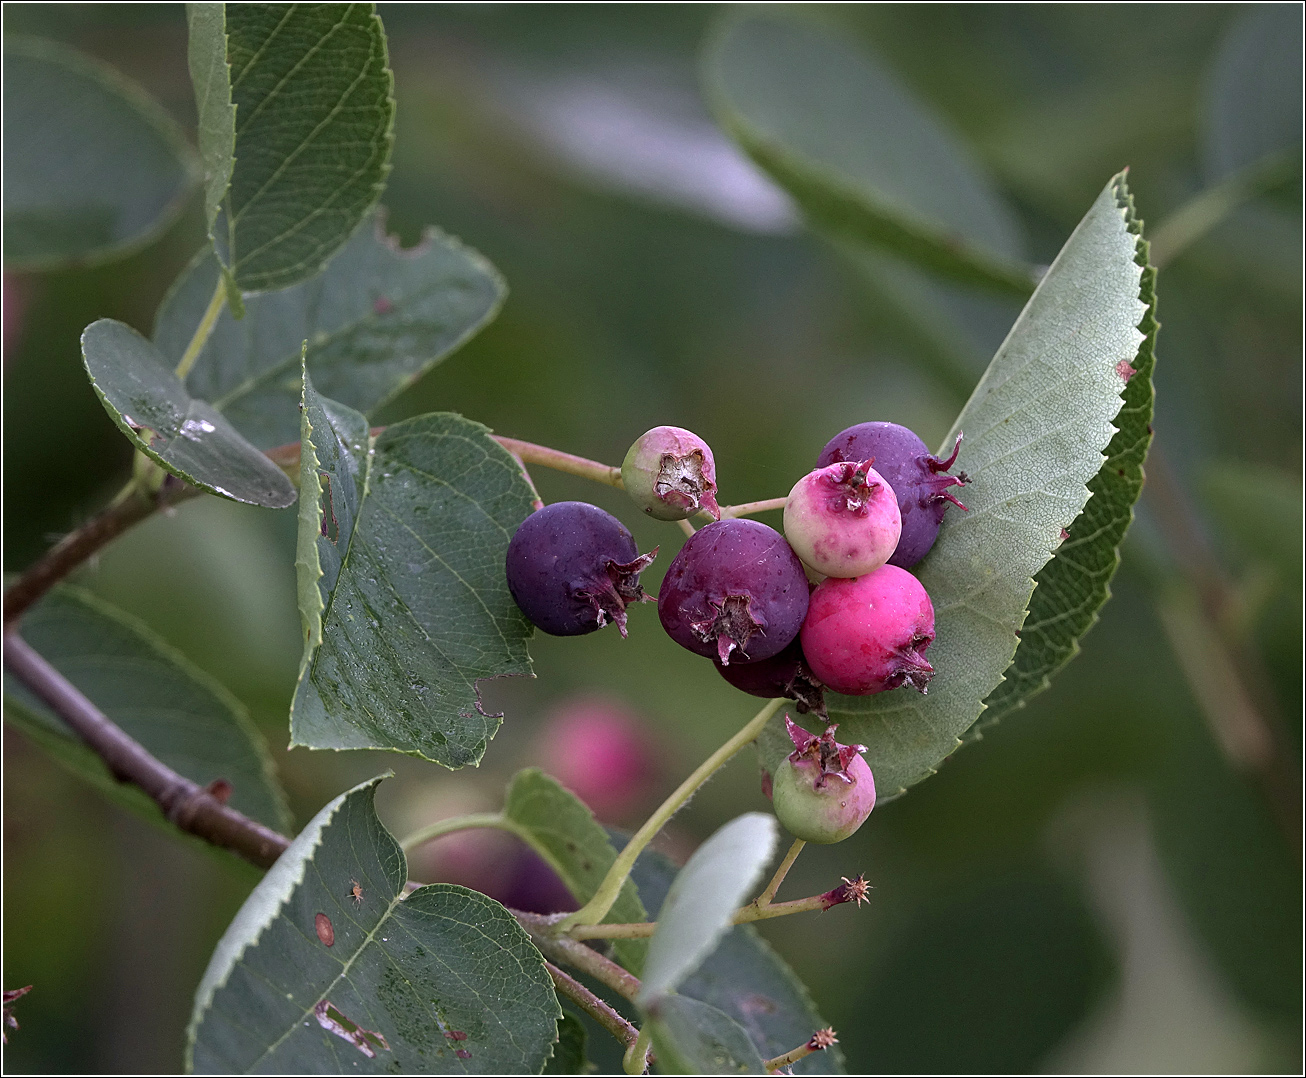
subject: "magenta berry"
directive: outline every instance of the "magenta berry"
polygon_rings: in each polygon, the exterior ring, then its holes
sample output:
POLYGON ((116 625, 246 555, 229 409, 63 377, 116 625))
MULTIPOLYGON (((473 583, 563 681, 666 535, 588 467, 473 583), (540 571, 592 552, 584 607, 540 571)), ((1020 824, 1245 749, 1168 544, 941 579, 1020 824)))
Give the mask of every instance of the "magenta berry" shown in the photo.
POLYGON ((716 498, 715 465, 711 450, 703 439, 687 430, 672 426, 659 426, 648 431, 632 444, 622 465, 622 480, 625 490, 640 508, 657 519, 670 521, 685 519, 700 511, 706 511, 719 520, 720 513, 716 498))
POLYGON ((890 422, 866 422, 846 429, 828 442, 818 460, 818 469, 840 462, 872 461, 875 469, 896 493, 901 519, 901 534, 896 550, 887 563, 905 569, 915 565, 932 547, 949 503, 965 508, 949 491, 949 487, 970 482, 965 473, 946 474, 956 461, 962 439, 960 431, 951 455, 945 460, 932 455, 918 436, 907 428, 890 422))
POLYGON ((865 575, 885 564, 898 546, 902 521, 895 493, 868 461, 838 463, 813 471, 798 481, 788 496, 784 512, 784 527, 787 540, 804 563, 819 573, 835 577, 853 577, 865 575))
POLYGON ((767 699, 785 698, 795 701, 797 711, 802 714, 811 712, 825 718, 824 687, 814 676, 802 653, 800 642, 796 639, 785 649, 771 658, 745 663, 735 662, 725 666, 717 663, 717 669, 730 684, 744 692, 767 699))
POLYGON ((656 557, 656 550, 640 557, 631 533, 614 517, 596 506, 581 502, 551 503, 525 519, 509 543, 506 562, 508 588, 523 613, 538 627, 551 635, 570 636, 596 631, 611 621, 616 622, 623 637, 626 633, 626 607, 631 603, 648 599, 639 584, 639 574, 656 557))
POLYGON ((777 818, 795 836, 808 842, 826 844, 842 841, 852 835, 870 815, 875 803, 875 787, 871 769, 862 756, 865 746, 839 744, 834 737, 836 726, 830 726, 820 738, 797 726, 786 716, 786 727, 795 746, 794 750, 780 765, 772 779, 772 801, 777 818))
POLYGON ((661 622, 672 639, 693 652, 716 659, 723 665, 766 659, 778 654, 796 638, 808 606, 809 587, 799 559, 779 532, 753 520, 728 519, 706 525, 690 537, 670 565, 659 592, 658 606, 661 622))
POLYGON ((802 649, 814 674, 831 690, 848 695, 872 695, 909 683, 923 693, 935 671, 923 655, 935 636, 933 606, 923 586, 910 573, 890 564, 868 575, 852 579, 828 578, 815 588, 801 634, 802 649))

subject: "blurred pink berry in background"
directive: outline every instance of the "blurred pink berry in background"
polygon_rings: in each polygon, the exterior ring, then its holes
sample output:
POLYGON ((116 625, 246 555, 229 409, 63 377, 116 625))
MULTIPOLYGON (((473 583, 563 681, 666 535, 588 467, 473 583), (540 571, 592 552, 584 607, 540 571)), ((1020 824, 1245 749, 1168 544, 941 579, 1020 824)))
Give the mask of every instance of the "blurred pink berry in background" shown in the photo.
POLYGON ((546 718, 536 738, 536 746, 530 761, 558 780, 588 806, 599 820, 610 823, 627 821, 643 807, 654 790, 660 770, 653 739, 645 723, 620 701, 605 697, 583 696, 562 701, 546 718))

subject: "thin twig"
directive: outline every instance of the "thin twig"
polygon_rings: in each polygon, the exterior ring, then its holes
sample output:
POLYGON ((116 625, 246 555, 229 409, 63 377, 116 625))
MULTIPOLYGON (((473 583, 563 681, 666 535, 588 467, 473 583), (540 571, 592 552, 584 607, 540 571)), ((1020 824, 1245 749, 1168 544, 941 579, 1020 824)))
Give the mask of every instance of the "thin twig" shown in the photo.
POLYGON ((178 828, 236 853, 260 868, 269 868, 290 843, 286 837, 226 806, 214 794, 164 765, 116 725, 12 629, 4 637, 4 666, 21 682, 56 712, 58 716, 101 757, 117 779, 137 785, 159 805, 165 817, 178 828))
POLYGON ((787 497, 768 499, 734 505, 730 505, 721 507, 721 519, 742 517, 771 510, 784 509, 788 501, 787 497))
POLYGON ((760 908, 771 905, 778 890, 788 872, 806 844, 803 839, 795 839, 775 873, 765 889, 752 904, 760 908))
POLYGON ((828 1027, 818 1031, 802 1045, 778 1057, 765 1061, 764 1068, 769 1073, 773 1073, 798 1061, 815 1052, 824 1050, 839 1041, 833 1028, 828 1027))
POLYGON ((590 947, 570 937, 552 934, 556 927, 556 919, 511 910, 546 958, 571 966, 588 974, 633 1002, 639 994, 641 982, 622 967, 590 947))
POLYGON ((520 460, 528 464, 537 464, 599 482, 619 489, 623 488, 620 468, 525 441, 495 435, 495 440, 520 460))
POLYGON ((639 1031, 607 1003, 551 962, 546 962, 546 967, 558 991, 574 1002, 628 1049, 636 1043, 639 1031))

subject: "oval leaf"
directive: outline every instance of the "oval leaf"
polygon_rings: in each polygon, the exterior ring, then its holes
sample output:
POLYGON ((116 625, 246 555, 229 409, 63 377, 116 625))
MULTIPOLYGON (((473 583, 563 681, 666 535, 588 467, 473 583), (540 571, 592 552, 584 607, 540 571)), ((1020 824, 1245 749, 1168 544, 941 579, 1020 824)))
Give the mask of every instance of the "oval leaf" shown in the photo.
MULTIPOLYGON (((617 856, 605 831, 587 806, 550 776, 535 767, 516 773, 507 789, 503 814, 521 828, 522 835, 556 872, 578 903, 583 904, 592 897, 617 856)), ((647 921, 647 915, 633 881, 628 878, 604 920, 609 923, 633 923, 647 921)), ((645 940, 612 940, 612 947, 621 964, 638 976, 648 947, 645 940)))
POLYGON ((373 801, 378 778, 341 795, 321 810, 259 883, 220 940, 198 988, 188 1035, 188 1069, 202 1073, 538 1073, 550 1055, 561 1013, 543 959, 513 917, 498 903, 464 887, 441 884, 419 887, 406 897, 407 864, 401 849, 376 816, 373 801))
MULTIPOLYGON (((135 619, 83 590, 60 584, 24 615, 21 636, 118 726, 169 767, 202 786, 222 779, 231 785, 230 806, 280 831, 289 828, 289 812, 263 739, 241 705, 230 693, 135 619)), ((117 780, 102 761, 43 703, 7 674, 5 678, 5 718, 59 761, 110 797, 168 828, 156 803, 133 785, 117 780)))
POLYGON ((155 346, 130 327, 111 319, 101 319, 87 327, 82 336, 83 360, 96 392, 108 413, 138 448, 171 473, 202 489, 233 500, 271 508, 283 508, 294 503, 297 492, 288 477, 260 451, 244 439, 226 419, 207 402, 192 398, 155 346))
POLYGON ((726 19, 708 50, 705 65, 706 91, 720 122, 745 150, 797 199, 815 226, 845 239, 889 249, 935 271, 1025 297, 1034 286, 1029 267, 1023 262, 1019 230, 1015 219, 956 138, 867 54, 818 26, 790 18, 750 13, 726 19))
POLYGON ((49 269, 71 264, 86 265, 123 257, 149 242, 175 218, 190 191, 197 170, 190 150, 172 118, 138 87, 102 63, 66 47, 34 39, 6 36, 4 44, 4 262, 7 269, 49 269))
MULTIPOLYGON (((733 1018, 748 1034, 764 1060, 780 1056, 828 1025, 816 1008, 804 984, 749 924, 730 927, 716 948, 680 986, 679 995, 707 1003, 733 1018)), ((659 852, 644 850, 631 873, 640 896, 650 911, 659 911, 677 872, 676 866, 659 852)), ((795 1074, 844 1074, 842 1051, 837 1044, 826 1050, 808 1057, 795 1065, 795 1074)))
POLYGON ((638 1002, 647 1011, 670 993, 703 962, 731 926, 731 916, 754 886, 773 854, 777 836, 775 817, 762 813, 746 813, 717 830, 691 857, 674 881, 659 914, 657 927, 650 940, 638 1002))
POLYGON ((526 643, 533 631, 508 592, 503 566, 509 538, 532 509, 533 495, 514 458, 490 438, 487 428, 456 415, 438 412, 393 425, 373 440, 362 415, 319 397, 306 374, 304 380, 298 568, 300 607, 306 629, 306 648, 291 717, 292 744, 316 748, 382 748, 421 756, 454 768, 478 762, 502 718, 480 710, 479 679, 531 672, 526 643))
POLYGON ((1052 559, 1039 572, 1014 660, 1002 683, 986 698, 983 718, 973 729, 974 735, 1049 686, 1051 678, 1079 652, 1079 639, 1096 623, 1098 611, 1110 596, 1110 582, 1120 562, 1119 547, 1133 519, 1133 508, 1143 487, 1143 465, 1152 439, 1153 385, 1156 334, 1160 326, 1155 317, 1155 270, 1148 265, 1148 247, 1129 197, 1126 226, 1136 238, 1136 262, 1143 268, 1139 295, 1148 308, 1139 327, 1145 337, 1130 365, 1122 395, 1124 403, 1114 422, 1117 429, 1106 450, 1106 461, 1088 485, 1091 496, 1052 559))
POLYGON ((384 30, 372 4, 225 4, 225 35, 218 32, 216 13, 191 14, 190 65, 200 112, 200 152, 205 165, 208 208, 215 251, 237 287, 244 292, 281 289, 313 277, 342 246, 379 197, 389 170, 394 111, 393 88, 384 30), (229 107, 234 105, 234 147, 229 107))
MULTIPOLYGON (((925 696, 906 688, 870 697, 830 697, 831 718, 841 723, 841 740, 863 743, 882 796, 893 796, 932 773, 976 719, 1013 659, 1037 574, 1067 537, 1069 528, 1090 498, 1088 484, 1100 470, 1121 406, 1128 365, 1136 358, 1143 336, 1137 328, 1148 309, 1140 296, 1142 268, 1136 261, 1137 239, 1128 222, 1128 193, 1121 176, 1110 182, 1068 241, 1020 316, 947 437, 965 430, 961 464, 972 480, 965 493, 970 512, 949 511, 935 546, 916 570, 934 603, 937 635, 928 655, 937 672, 925 696)), ((777 766, 773 748, 767 765, 777 766)))
POLYGON ((673 994, 659 1000, 649 1018, 658 1073, 687 1074, 766 1074, 763 1059, 742 1027, 730 1017, 714 1007, 692 998, 673 994))
MULTIPOLYGON (((501 278, 484 257, 453 238, 430 228, 419 246, 403 251, 385 234, 382 215, 378 212, 369 226, 360 228, 319 277, 281 292, 248 298, 239 322, 225 307, 185 382, 190 393, 214 404, 249 441, 263 449, 299 440, 300 361, 303 342, 308 341, 307 363, 315 385, 328 398, 370 415, 464 343, 495 316, 507 290, 501 278)), ((205 250, 169 291, 156 319, 153 341, 173 366, 181 359, 218 283, 220 268, 213 253, 205 250)))

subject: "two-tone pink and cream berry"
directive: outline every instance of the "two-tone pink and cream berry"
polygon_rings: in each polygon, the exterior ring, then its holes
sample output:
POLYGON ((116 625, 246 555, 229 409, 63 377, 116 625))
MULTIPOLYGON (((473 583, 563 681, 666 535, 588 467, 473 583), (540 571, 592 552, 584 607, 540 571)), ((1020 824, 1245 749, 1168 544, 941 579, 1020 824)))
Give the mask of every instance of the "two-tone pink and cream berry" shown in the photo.
POLYGON ((660 520, 682 520, 702 511, 720 520, 720 511, 716 499, 715 465, 711 449, 703 439, 687 429, 664 425, 649 430, 632 444, 624 460, 621 471, 624 489, 644 512, 660 520))
POLYGON ((813 590, 800 636, 804 656, 816 677, 832 691, 849 695, 871 695, 909 684, 923 693, 935 672, 923 654, 935 637, 933 605, 925 589, 911 573, 892 565, 884 565, 873 573, 852 579, 829 577, 813 590))
POLYGON ((898 501, 891 487, 868 461, 842 462, 812 471, 797 482, 788 496, 784 513, 784 529, 787 540, 805 564, 827 577, 850 578, 870 574, 888 561, 898 545, 902 525, 898 501))
POLYGON ((777 819, 796 837, 809 842, 827 844, 841 841, 854 833, 873 810, 876 796, 872 771, 862 756, 865 746, 839 744, 834 737, 836 726, 832 725, 819 737, 796 725, 786 716, 786 728, 795 747, 777 769, 772 781, 771 795, 777 819))

